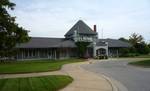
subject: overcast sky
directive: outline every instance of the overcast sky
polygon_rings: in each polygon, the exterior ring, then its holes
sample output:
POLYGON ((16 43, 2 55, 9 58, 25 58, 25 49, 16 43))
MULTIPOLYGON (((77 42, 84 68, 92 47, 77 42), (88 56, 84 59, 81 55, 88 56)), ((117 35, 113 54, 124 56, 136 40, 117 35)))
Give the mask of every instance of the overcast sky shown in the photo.
POLYGON ((146 41, 150 42, 150 0, 10 0, 15 3, 16 3, 16 7, 14 11, 9 13, 17 17, 16 22, 20 24, 19 25, 24 27, 26 29, 30 30, 29 36, 48 37, 64 37, 64 34, 80 19, 82 20, 92 28, 95 23, 97 26, 97 30, 99 34, 99 38, 101 38, 102 29, 103 27, 103 34, 104 38, 112 38, 117 39, 120 37, 124 37, 128 38, 130 34, 135 32, 139 34, 143 35, 146 41))

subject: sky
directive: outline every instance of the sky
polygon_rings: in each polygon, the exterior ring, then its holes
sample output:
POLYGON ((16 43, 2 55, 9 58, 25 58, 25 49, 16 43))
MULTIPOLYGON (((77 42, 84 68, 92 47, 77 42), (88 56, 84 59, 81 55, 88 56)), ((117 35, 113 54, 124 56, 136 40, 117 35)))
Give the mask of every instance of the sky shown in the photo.
POLYGON ((147 42, 150 42, 150 0, 10 0, 16 4, 16 6, 14 11, 10 11, 10 14, 17 17, 16 22, 21 26, 30 31, 28 35, 35 37, 64 37, 64 35, 78 20, 82 20, 93 29, 93 25, 97 24, 97 31, 99 34, 99 38, 102 38, 102 29, 103 31, 103 38, 110 38, 117 39, 121 37, 129 38, 128 37, 134 32, 142 35, 147 42))

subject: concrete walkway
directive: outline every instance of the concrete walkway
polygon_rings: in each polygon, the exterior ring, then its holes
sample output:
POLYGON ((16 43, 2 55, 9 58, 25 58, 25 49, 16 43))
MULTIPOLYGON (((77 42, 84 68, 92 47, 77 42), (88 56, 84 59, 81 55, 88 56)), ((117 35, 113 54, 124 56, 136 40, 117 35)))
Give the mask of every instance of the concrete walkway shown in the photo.
POLYGON ((80 67, 80 65, 89 64, 90 66, 89 62, 85 62, 83 63, 77 63, 73 64, 65 65, 62 70, 66 71, 66 73, 69 73, 67 74, 74 78, 73 84, 72 82, 69 86, 68 86, 65 88, 59 91, 114 91, 112 85, 105 77, 101 76, 102 77, 98 76, 97 75, 87 71, 80 67))
POLYGON ((0 75, 0 79, 6 78, 10 78, 25 77, 34 77, 38 76, 53 75, 68 75, 72 77, 73 77, 74 81, 69 85, 65 88, 60 90, 61 91, 115 91, 113 84, 110 81, 110 80, 103 76, 99 76, 95 74, 83 69, 83 68, 79 67, 82 65, 90 65, 90 62, 79 62, 81 63, 76 63, 68 64, 64 65, 60 71, 48 72, 33 73, 19 74, 6 74, 0 75))

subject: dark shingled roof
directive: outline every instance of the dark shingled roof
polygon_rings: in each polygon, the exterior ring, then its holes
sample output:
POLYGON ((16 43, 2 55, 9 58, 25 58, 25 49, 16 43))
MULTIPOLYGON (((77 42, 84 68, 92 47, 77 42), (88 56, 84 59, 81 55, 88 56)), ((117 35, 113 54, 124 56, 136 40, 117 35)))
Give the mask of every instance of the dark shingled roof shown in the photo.
POLYGON ((75 42, 71 40, 67 40, 65 39, 59 43, 57 47, 67 47, 71 48, 76 47, 75 42))
POLYGON ((98 41, 103 41, 108 42, 108 47, 131 47, 131 44, 130 44, 126 42, 120 41, 122 40, 112 39, 98 39, 98 41))
POLYGON ((17 48, 50 48, 65 47, 75 47, 75 45, 73 41, 71 40, 65 40, 65 38, 46 38, 42 37, 44 38, 40 37, 31 37, 31 40, 27 43, 23 43, 19 45, 17 45, 17 48))
POLYGON ((83 34, 91 34, 89 35, 93 34, 97 34, 97 33, 93 31, 90 27, 81 20, 79 20, 69 31, 64 35, 66 36, 73 35, 75 30, 78 32, 76 33, 83 34))
POLYGON ((106 46, 107 45, 105 41, 100 41, 102 40, 98 39, 96 41, 96 46, 106 46))
MULTIPOLYGON (((76 47, 75 42, 71 40, 67 40, 64 38, 49 38, 35 37, 31 37, 31 39, 28 43, 24 43, 16 46, 18 47, 16 48, 55 48, 68 47, 73 48, 71 47, 76 47)), ((108 42, 108 46, 111 47, 131 47, 131 46, 130 44, 119 40, 113 39, 98 39, 96 43, 97 46, 103 46, 107 45, 102 42, 108 42)), ((92 47, 92 43, 91 45, 88 46, 91 47, 92 47)))

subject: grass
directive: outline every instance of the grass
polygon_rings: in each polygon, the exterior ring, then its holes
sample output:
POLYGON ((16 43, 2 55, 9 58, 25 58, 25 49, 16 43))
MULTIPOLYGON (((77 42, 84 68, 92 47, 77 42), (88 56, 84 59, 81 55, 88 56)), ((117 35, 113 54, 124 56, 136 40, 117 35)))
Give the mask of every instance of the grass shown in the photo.
POLYGON ((142 60, 144 61, 131 62, 129 64, 137 66, 146 67, 150 67, 150 60, 142 60))
POLYGON ((61 69, 62 65, 70 63, 78 62, 82 62, 84 60, 82 59, 67 59, 65 60, 42 60, 38 61, 40 60, 36 61, 19 61, 8 63, 1 63, 0 66, 0 74, 13 73, 23 73, 38 72, 42 72, 51 71, 55 71, 61 69))
POLYGON ((0 91, 57 91, 62 88, 63 88, 73 81, 73 79, 72 78, 68 76, 58 75, 50 75, 52 76, 36 77, 20 78, 14 78, 4 79, 0 79, 0 91))
POLYGON ((138 56, 136 57, 138 58, 150 58, 150 55, 140 55, 138 56))

